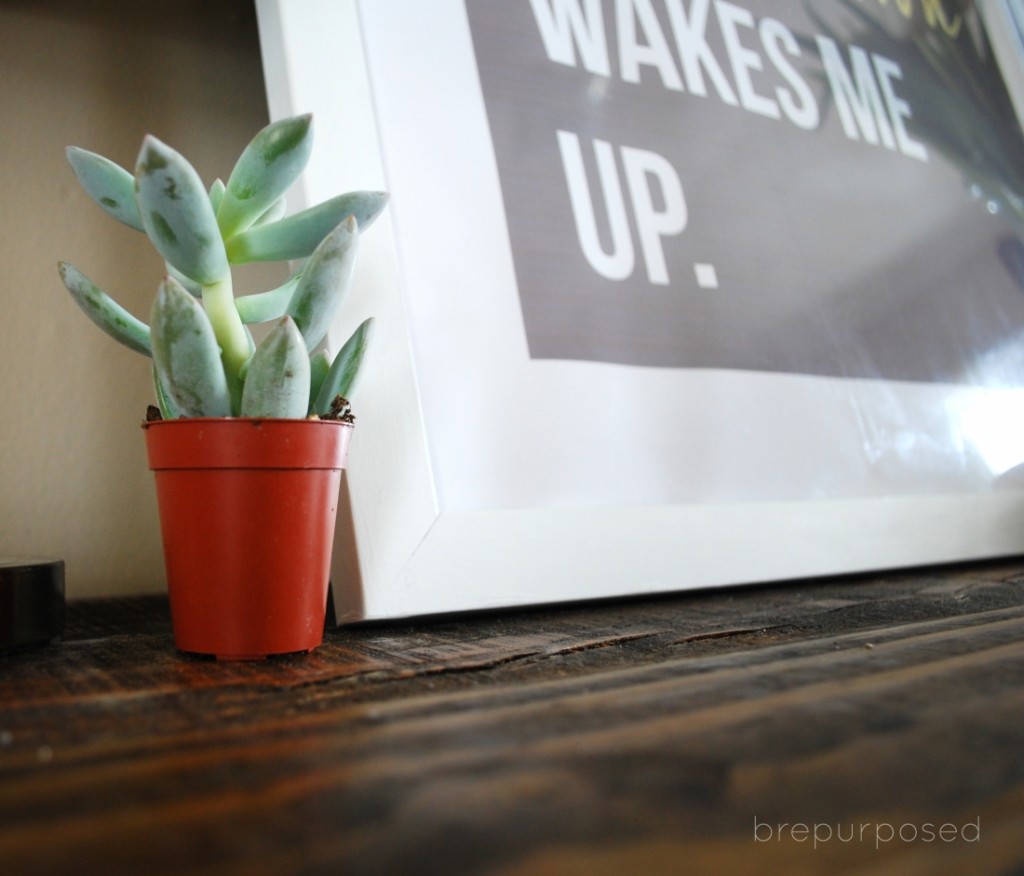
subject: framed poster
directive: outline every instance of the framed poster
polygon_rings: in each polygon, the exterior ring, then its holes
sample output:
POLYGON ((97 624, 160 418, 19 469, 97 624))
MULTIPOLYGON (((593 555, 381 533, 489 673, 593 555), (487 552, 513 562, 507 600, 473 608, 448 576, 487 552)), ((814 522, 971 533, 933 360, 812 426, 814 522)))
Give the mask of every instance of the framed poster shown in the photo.
MULTIPOLYGON (((953 1, 822 0, 782 5, 764 0, 257 0, 272 117, 313 111, 317 144, 292 209, 345 190, 383 188, 393 195, 386 215, 362 236, 356 289, 334 343, 369 313, 378 316, 372 359, 355 400, 358 418, 347 482, 353 514, 340 527, 335 574, 335 614, 343 622, 746 583, 1011 554, 1024 551, 1024 138, 977 6, 953 1)), ((1003 53, 1015 66, 1019 55, 1004 39, 1003 53)))

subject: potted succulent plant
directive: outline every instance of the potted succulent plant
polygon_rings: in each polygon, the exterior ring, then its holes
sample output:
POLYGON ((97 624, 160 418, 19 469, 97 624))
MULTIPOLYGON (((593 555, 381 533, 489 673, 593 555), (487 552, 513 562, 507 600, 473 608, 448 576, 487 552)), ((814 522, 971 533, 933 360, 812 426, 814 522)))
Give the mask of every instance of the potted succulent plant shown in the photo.
POLYGON ((332 360, 321 343, 351 280, 360 234, 383 210, 388 196, 380 192, 350 192, 286 217, 283 195, 304 169, 312 146, 312 118, 308 114, 269 124, 246 146, 225 183, 218 180, 207 189, 189 161, 153 136, 145 137, 133 174, 96 153, 69 146, 68 160, 87 194, 113 218, 146 234, 164 260, 167 271, 157 289, 148 325, 128 312, 71 264, 59 264, 64 285, 88 316, 112 338, 151 358, 156 402, 144 425, 150 467, 155 473, 175 642, 180 649, 230 659, 262 658, 270 654, 313 650, 322 638, 338 491, 353 421, 348 400, 369 340, 372 319, 361 324, 332 360), (232 266, 250 261, 299 261, 299 267, 280 288, 242 296, 233 293, 232 266), (273 323, 258 346, 248 326, 258 323, 273 323))

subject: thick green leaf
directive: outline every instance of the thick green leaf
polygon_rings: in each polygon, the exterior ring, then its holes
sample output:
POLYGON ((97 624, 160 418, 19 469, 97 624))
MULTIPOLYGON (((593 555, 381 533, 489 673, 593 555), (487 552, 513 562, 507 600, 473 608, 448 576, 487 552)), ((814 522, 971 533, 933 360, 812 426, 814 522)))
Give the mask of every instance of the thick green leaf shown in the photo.
POLYGON ((256 350, 256 345, 254 337, 248 326, 242 326, 249 346, 249 359, 256 350))
POLYGON ((365 231, 382 212, 388 201, 388 194, 384 192, 353 192, 338 196, 323 203, 270 224, 256 226, 230 239, 227 244, 228 258, 234 265, 257 261, 275 261, 307 258, 324 237, 348 216, 354 216, 360 232, 365 231))
POLYGON ((255 220, 254 224, 259 225, 276 222, 284 216, 287 208, 287 203, 286 198, 282 197, 277 200, 255 220))
POLYGON ((159 287, 153 309, 151 320, 153 356, 159 382, 181 415, 187 417, 224 417, 232 414, 228 384, 221 361, 220 350, 211 325, 201 304, 169 276, 159 287))
POLYGON ((136 169, 136 195, 143 226, 154 245, 164 258, 189 278, 204 285, 215 283, 223 279, 229 270, 223 243, 209 196, 197 173, 184 157, 152 136, 146 136, 141 150, 136 169))
POLYGON ((201 284, 187 277, 168 262, 166 260, 164 263, 166 273, 175 279, 191 294, 195 297, 201 298, 203 290, 201 284))
POLYGON ((128 171, 103 156, 71 145, 66 151, 67 158, 79 182, 90 197, 111 216, 126 225, 140 231, 144 231, 135 196, 134 179, 128 171))
POLYGON ((263 292, 240 296, 235 299, 235 305, 243 324, 253 324, 268 322, 280 318, 285 315, 290 301, 295 291, 300 275, 296 274, 287 280, 282 286, 263 292))
POLYGON ((311 373, 310 386, 310 393, 308 403, 308 409, 309 413, 315 413, 315 401, 330 370, 331 360, 326 350, 319 350, 310 356, 310 369, 311 373))
POLYGON ((82 310, 108 335, 131 349, 146 355, 151 355, 151 340, 149 327, 126 310, 73 266, 61 261, 58 266, 64 284, 82 310))
POLYGON ((222 180, 218 178, 214 182, 210 187, 208 194, 210 200, 211 206, 215 213, 217 212, 224 196, 225 190, 225 185, 222 180))
POLYGON ((373 318, 369 318, 360 325, 338 353, 318 393, 313 406, 313 412, 321 415, 327 413, 334 398, 340 395, 349 399, 355 385, 366 350, 371 340, 373 325, 373 318))
POLYGON ((270 331, 257 348, 249 363, 242 396, 241 417, 284 418, 300 419, 305 417, 308 409, 310 381, 310 362, 302 337, 292 319, 286 316, 270 331))
POLYGON ((167 394, 160 380, 160 378, 154 363, 152 370, 152 377, 155 395, 162 418, 166 420, 176 419, 182 416, 174 403, 167 394))
POLYGON ((349 216, 324 238, 306 263, 287 309, 288 315, 292 316, 304 338, 308 350, 312 351, 324 337, 339 305, 351 283, 358 249, 358 231, 355 217, 349 216))
POLYGON ((312 116, 307 114, 272 123, 259 132, 247 146, 233 169, 217 211, 217 218, 223 237, 227 239, 251 226, 254 221, 278 200, 299 176, 307 163, 312 147, 312 116))

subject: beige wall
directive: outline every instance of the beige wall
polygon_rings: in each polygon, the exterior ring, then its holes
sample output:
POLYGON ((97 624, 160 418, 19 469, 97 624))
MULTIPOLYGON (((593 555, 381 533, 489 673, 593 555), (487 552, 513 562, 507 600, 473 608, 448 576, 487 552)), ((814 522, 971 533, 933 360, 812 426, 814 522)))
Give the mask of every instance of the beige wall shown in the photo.
MULTIPOLYGON (((80 145, 132 167, 144 133, 153 133, 188 156, 207 183, 230 172, 232 162, 251 136, 268 121, 255 19, 250 0, 191 0, 169 4, 75 0, 3 0, 0 4, 0 127, 3 136, 0 169, 0 508, 0 557, 41 556, 65 559, 68 597, 159 591, 164 585, 152 476, 147 470, 140 424, 151 397, 148 360, 117 345, 93 326, 66 293, 55 270, 58 259, 70 261, 137 315, 145 319, 163 267, 143 236, 109 219, 82 194, 63 156, 66 144, 80 145)), ((242 275, 242 292, 279 283, 284 267, 250 269, 242 275)))

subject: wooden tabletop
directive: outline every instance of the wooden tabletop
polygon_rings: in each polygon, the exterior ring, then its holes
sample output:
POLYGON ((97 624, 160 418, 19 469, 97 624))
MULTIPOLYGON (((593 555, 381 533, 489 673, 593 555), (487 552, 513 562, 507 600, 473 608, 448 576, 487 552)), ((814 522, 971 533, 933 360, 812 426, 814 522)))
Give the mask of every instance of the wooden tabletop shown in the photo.
POLYGON ((331 630, 316 653, 249 664, 220 663, 175 652, 165 600, 153 597, 71 603, 64 643, 0 657, 0 874, 419 874, 633 874, 732 873, 1011 874, 1024 869, 1024 562, 994 563, 435 621, 331 630))

